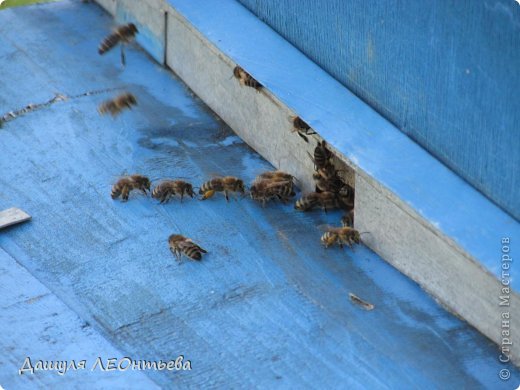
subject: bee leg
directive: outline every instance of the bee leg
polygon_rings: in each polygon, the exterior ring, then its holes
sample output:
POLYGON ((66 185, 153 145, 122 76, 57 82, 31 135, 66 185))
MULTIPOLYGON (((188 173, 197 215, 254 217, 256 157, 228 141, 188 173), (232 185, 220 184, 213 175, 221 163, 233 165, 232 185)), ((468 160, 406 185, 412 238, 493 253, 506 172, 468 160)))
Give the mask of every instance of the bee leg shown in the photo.
POLYGON ((176 249, 170 248, 171 252, 173 253, 176 258, 176 261, 180 261, 181 259, 180 252, 176 249))
POLYGON ((129 195, 129 188, 126 186, 125 186, 122 191, 122 195, 121 196, 123 201, 128 201, 129 195))
POLYGON ((123 68, 125 68, 126 64, 126 61, 124 49, 124 44, 119 45, 121 46, 121 63, 123 68))
POLYGON ((307 143, 309 143, 309 141, 307 137, 302 132, 298 131, 297 134, 307 143))

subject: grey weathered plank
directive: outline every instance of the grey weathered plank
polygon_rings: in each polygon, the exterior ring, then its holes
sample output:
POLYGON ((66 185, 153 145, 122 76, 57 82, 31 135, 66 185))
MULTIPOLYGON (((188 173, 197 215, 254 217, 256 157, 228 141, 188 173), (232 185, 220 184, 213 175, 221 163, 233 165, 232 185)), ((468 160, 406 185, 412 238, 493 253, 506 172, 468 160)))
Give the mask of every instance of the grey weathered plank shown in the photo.
POLYGON ((0 229, 19 223, 27 221, 31 219, 31 216, 20 209, 14 207, 1 211, 0 212, 0 229))

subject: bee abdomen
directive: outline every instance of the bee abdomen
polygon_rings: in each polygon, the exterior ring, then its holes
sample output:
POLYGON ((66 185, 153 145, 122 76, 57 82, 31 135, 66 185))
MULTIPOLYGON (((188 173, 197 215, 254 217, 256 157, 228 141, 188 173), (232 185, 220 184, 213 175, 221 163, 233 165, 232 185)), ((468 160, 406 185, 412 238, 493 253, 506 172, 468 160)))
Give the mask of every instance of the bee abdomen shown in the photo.
POLYGON ((114 103, 115 102, 110 101, 102 103, 99 107, 98 110, 100 114, 105 114, 108 112, 109 112, 113 115, 116 111, 117 109, 114 103))
POLYGON ((202 252, 200 248, 197 245, 193 244, 183 249, 184 254, 188 257, 194 260, 200 261, 202 257, 202 252))
POLYGON ((201 187, 199 191, 199 194, 203 194, 208 191, 212 189, 212 186, 211 181, 207 181, 209 182, 205 182, 201 187))
POLYGON ((295 196, 295 191, 294 193, 292 183, 287 184, 289 185, 284 185, 281 190, 281 196, 285 198, 289 198, 295 196))
POLYGON ((98 51, 99 54, 102 55, 109 51, 119 43, 121 39, 119 34, 117 33, 113 33, 104 39, 100 45, 98 51))
POLYGON ((122 191, 122 187, 120 184, 116 183, 112 188, 111 193, 111 198, 114 199, 115 199, 121 195, 122 191))
POLYGON ((317 205, 317 201, 306 196, 304 196, 296 201, 295 208, 302 211, 306 211, 310 210, 317 205))
POLYGON ((262 84, 260 84, 257 80, 250 76, 248 76, 244 81, 244 83, 246 86, 258 89, 262 88, 262 84))
POLYGON ((322 235, 321 240, 321 241, 326 248, 333 244, 336 240, 337 236, 335 233, 330 232, 326 232, 322 235))
POLYGON ((163 186, 159 185, 153 189, 152 194, 152 198, 156 198, 156 199, 160 198, 164 195, 165 191, 165 189, 163 186))

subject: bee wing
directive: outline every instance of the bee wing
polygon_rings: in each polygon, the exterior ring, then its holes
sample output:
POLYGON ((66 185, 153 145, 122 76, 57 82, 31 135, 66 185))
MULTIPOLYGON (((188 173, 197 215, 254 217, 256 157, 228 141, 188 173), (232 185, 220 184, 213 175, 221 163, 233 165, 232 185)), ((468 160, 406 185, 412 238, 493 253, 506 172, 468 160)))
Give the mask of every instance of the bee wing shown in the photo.
POLYGON ((184 239, 186 240, 179 241, 177 245, 178 245, 179 249, 183 249, 188 248, 194 245, 195 245, 191 239, 184 239))
POLYGON ((290 181, 278 181, 274 182, 267 184, 265 188, 268 189, 279 187, 281 187, 287 185, 291 183, 290 181))
POLYGON ((176 176, 178 177, 168 177, 154 178, 150 178, 150 180, 154 180, 167 181, 185 180, 186 181, 190 180, 190 178, 186 177, 176 176))
POLYGON ((203 253, 208 253, 206 250, 199 246, 200 245, 195 244, 199 250, 203 253))
POLYGON ((121 179, 130 175, 126 170, 119 174, 112 174, 111 176, 115 182, 121 179))
POLYGON ((323 231, 324 232, 328 232, 336 228, 328 224, 322 224, 317 226, 319 230, 323 231))
POLYGON ((296 130, 298 135, 307 143, 309 143, 308 137, 305 135, 300 131, 296 130))

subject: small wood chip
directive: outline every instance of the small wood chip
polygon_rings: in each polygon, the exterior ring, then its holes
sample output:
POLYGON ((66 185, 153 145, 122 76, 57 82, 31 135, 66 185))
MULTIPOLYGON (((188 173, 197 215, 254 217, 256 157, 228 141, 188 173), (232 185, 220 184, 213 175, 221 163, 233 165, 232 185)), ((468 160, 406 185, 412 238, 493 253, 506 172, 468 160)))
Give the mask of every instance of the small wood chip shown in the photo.
POLYGON ((373 310, 375 306, 372 304, 368 302, 363 300, 354 294, 353 293, 349 293, 350 300, 354 303, 360 306, 364 309, 368 311, 373 310))
POLYGON ((10 208, 0 212, 0 229, 9 226, 26 221, 31 219, 31 216, 21 210, 17 208, 10 208))

